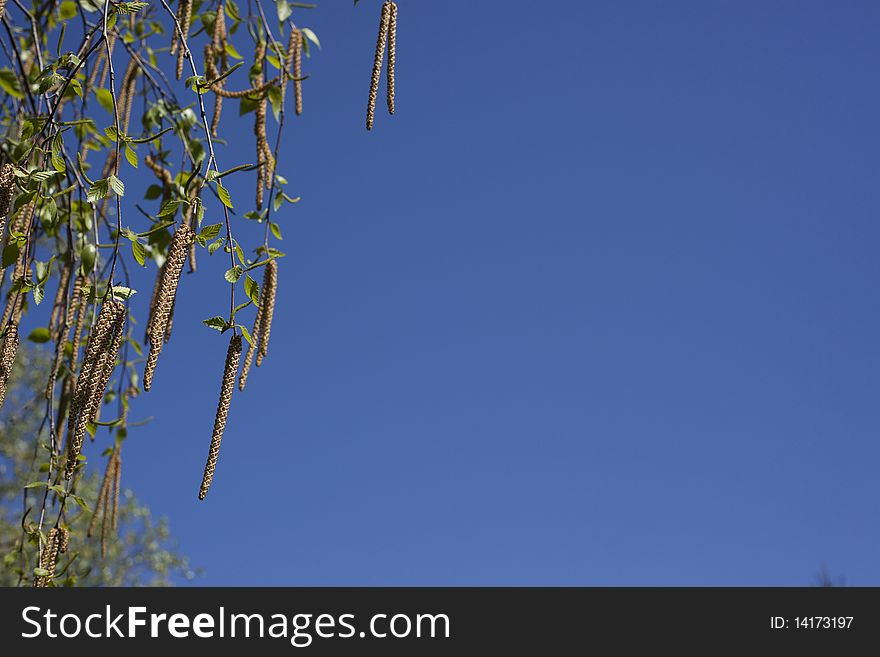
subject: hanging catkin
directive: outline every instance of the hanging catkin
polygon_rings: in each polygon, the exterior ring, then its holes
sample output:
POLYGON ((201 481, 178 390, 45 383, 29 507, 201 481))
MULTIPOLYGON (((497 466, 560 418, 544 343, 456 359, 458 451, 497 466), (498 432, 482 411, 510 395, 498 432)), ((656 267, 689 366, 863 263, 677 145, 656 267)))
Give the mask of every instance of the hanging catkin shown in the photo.
POLYGON ((240 391, 244 391, 257 349, 256 342, 261 331, 263 310, 264 307, 262 301, 264 292, 262 290, 260 300, 258 304, 252 332, 252 338, 256 344, 249 343, 238 385, 240 391))
POLYGON ((8 389, 9 380, 15 360, 19 343, 18 326, 14 323, 10 323, 6 329, 4 336, 0 345, 0 408, 2 408, 8 389))
POLYGON ((150 299, 149 306, 148 318, 145 329, 144 342, 149 344, 150 329, 153 322, 153 318, 155 314, 156 300, 158 296, 158 292, 160 288, 164 270, 165 264, 165 263, 158 269, 150 299))
POLYGON ((39 567, 47 571, 46 575, 34 577, 34 587, 47 587, 54 578, 59 553, 63 553, 67 551, 69 544, 69 530, 66 528, 52 528, 48 533, 47 541, 40 554, 39 567))
POLYGON ((75 282, 73 292, 69 301, 67 294, 73 267, 73 257, 68 257, 64 268, 60 276, 58 291, 53 309, 49 330, 56 343, 56 347, 47 383, 45 394, 47 400, 52 400, 55 386, 62 360, 72 317, 70 310, 71 305, 76 302, 78 293, 77 286, 79 279, 75 282), (58 316, 56 320, 56 310, 58 316))
POLYGON ((63 324, 63 319, 66 314, 67 298, 69 285, 73 267, 73 259, 68 255, 63 257, 63 265, 59 275, 59 281, 51 313, 48 327, 50 336, 54 337, 63 324))
POLYGON ((118 515, 121 477, 121 445, 117 445, 114 454, 115 458, 112 505, 111 516, 111 528, 115 533, 118 529, 118 515))
POLYGON ((77 458, 81 451, 87 423, 93 422, 102 399, 116 360, 123 336, 126 313, 124 304, 113 299, 107 299, 103 304, 96 320, 77 381, 72 401, 68 426, 68 450, 65 474, 66 479, 70 479, 76 466, 77 458))
POLYGON ((129 61, 128 65, 124 74, 121 86, 120 103, 121 129, 123 133, 128 134, 130 122, 131 114, 133 108, 136 91, 137 78, 139 71, 136 58, 132 57, 129 61))
MULTIPOLYGON (((303 106, 302 99, 302 32, 295 27, 291 27, 286 56, 288 69, 294 84, 294 98, 296 115, 301 115, 303 106)), ((287 75, 282 80, 282 97, 284 93, 287 80, 287 75)))
POLYGON ((188 36, 191 22, 192 10, 192 4, 191 0, 180 0, 178 7, 177 17, 179 22, 182 37, 178 37, 176 29, 172 30, 174 33, 170 54, 177 54, 176 71, 176 77, 178 80, 182 77, 185 54, 187 49, 185 40, 188 36))
MULTIPOLYGON (((195 199, 198 198, 202 187, 198 184, 199 180, 193 180, 188 193, 188 199, 190 203, 187 207, 184 214, 184 223, 190 227, 195 234, 193 227, 193 222, 198 223, 195 210, 196 206, 195 199)), ((196 243, 194 239, 190 243, 188 251, 189 273, 195 273, 197 268, 196 257, 196 243)), ((170 334, 170 328, 166 333, 170 334)))
POLYGON ((266 263, 260 299, 262 310, 261 324, 257 340, 258 348, 256 359, 256 364, 259 368, 268 352, 268 347, 272 321, 275 305, 277 282, 277 262, 275 258, 266 263))
POLYGON ((193 239, 193 233, 191 228, 185 224, 181 224, 172 238, 165 265, 162 270, 153 312, 148 329, 148 334, 150 349, 144 373, 143 383, 145 390, 150 390, 157 361, 163 345, 169 319, 174 303, 182 269, 188 253, 190 243, 193 239))
POLYGON ((15 181, 14 168, 12 164, 6 163, 0 170, 0 245, 2 243, 6 220, 10 207, 15 188, 15 181))
POLYGON ((6 0, 0 0, 0 19, 4 18, 5 12, 6 0))
POLYGON ((382 7, 377 41, 370 86, 367 114, 366 129, 371 130, 373 126, 375 113, 375 108, 381 71, 391 12, 390 5, 386 2, 382 7))
POLYGON ((396 52, 397 9, 397 4, 393 2, 387 3, 390 7, 388 34, 387 86, 387 103, 389 114, 393 115, 395 112, 395 74, 396 52))
MULTIPOLYGON (((265 153, 269 150, 266 132, 267 104, 267 94, 262 94, 256 102, 254 132, 256 139, 256 153, 258 162, 264 162, 257 169, 256 205, 259 210, 262 206, 264 195, 264 183, 268 183, 268 173, 273 167, 270 161, 271 155, 267 158, 265 153)), ((253 77, 254 87, 258 88, 264 84, 263 61, 265 54, 265 43, 261 41, 256 45, 255 54, 255 67, 256 73, 253 77)))
POLYGON ((237 373, 242 347, 242 336, 234 333, 230 339, 224 369, 220 396, 216 413, 212 438, 203 478, 198 496, 200 500, 204 500, 213 479, 220 447, 229 412, 233 390, 234 382, 237 373))
POLYGON ((97 525, 98 519, 101 515, 102 508, 106 511, 106 502, 110 494, 111 485, 114 478, 113 468, 114 464, 115 450, 110 456, 107 463, 97 499, 94 505, 93 514, 87 529, 86 537, 91 537, 97 525))
POLYGON ((144 158, 145 164, 163 184, 162 188, 163 202, 170 201, 173 184, 173 177, 170 171, 166 168, 150 154, 146 154, 144 158))
MULTIPOLYGON (((206 72, 210 79, 220 76, 215 64, 215 57, 219 57, 221 62, 221 68, 224 72, 227 68, 225 13, 224 6, 220 4, 217 10, 212 32, 212 43, 206 47, 206 69, 209 62, 211 70, 206 72)), ((222 96, 216 93, 214 111, 211 126, 212 135, 216 138, 222 111, 222 96)), ((217 84, 219 88, 225 80, 217 84)))

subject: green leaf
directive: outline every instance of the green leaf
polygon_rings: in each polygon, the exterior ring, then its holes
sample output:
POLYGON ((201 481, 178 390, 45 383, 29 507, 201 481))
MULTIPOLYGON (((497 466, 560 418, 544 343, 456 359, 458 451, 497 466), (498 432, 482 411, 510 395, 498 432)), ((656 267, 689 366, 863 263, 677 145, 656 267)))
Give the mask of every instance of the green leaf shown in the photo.
POLYGON ((83 498, 77 495, 71 495, 75 502, 86 512, 90 512, 90 508, 83 498))
POLYGON ((275 118, 276 122, 280 122, 280 113, 283 102, 280 87, 272 86, 267 91, 267 96, 270 102, 274 118, 275 118))
POLYGON ((292 13, 292 10, 287 0, 277 0, 276 5, 277 13, 279 22, 282 23, 288 19, 292 13))
POLYGON ((137 239, 131 239, 132 254, 137 263, 142 266, 145 266, 146 256, 147 256, 146 247, 137 239))
POLYGON ((176 213, 177 209, 183 201, 177 200, 171 200, 166 202, 162 205, 160 210, 157 216, 161 218, 166 216, 173 217, 176 213))
POLYGON ((153 200, 160 197, 162 194, 162 188, 155 184, 151 184, 148 188, 145 194, 145 199, 149 200, 153 200))
POLYGON ((125 190, 123 182, 119 178, 112 174, 108 179, 109 186, 119 197, 124 196, 125 190))
POLYGON ((106 111, 112 115, 114 114, 114 106, 112 94, 110 90, 103 88, 95 90, 96 97, 99 103, 106 111))
POLYGON ((51 162, 54 169, 59 172, 64 172, 66 169, 66 165, 61 154, 63 143, 61 132, 58 132, 52 140, 51 147, 51 162))
POLYGON ((204 226, 199 233, 199 237, 203 238, 205 240, 211 240, 218 236, 221 230, 222 224, 218 223, 204 226))
POLYGON ((241 331, 243 336, 247 341, 252 348, 256 347, 255 346, 253 339, 248 329, 244 326, 239 324, 238 327, 241 331))
POLYGON ((243 266, 247 266, 247 263, 244 257, 243 251, 239 245, 235 242, 235 251, 236 255, 243 266))
POLYGON ((246 114, 255 110, 257 106, 257 101, 247 97, 243 97, 240 101, 239 108, 239 116, 242 116, 246 114))
POLYGON ((225 50, 228 55, 236 59, 242 59, 242 57, 231 43, 227 43, 225 46, 225 50))
POLYGON ((132 167, 138 168, 138 158, 136 153, 127 142, 125 145, 125 155, 127 160, 132 167))
POLYGON ((43 300, 45 291, 44 290, 44 286, 40 285, 36 285, 33 289, 33 294, 35 305, 40 305, 43 300))
POLYGON ((29 335, 27 339, 32 342, 37 343, 45 343, 52 339, 48 328, 41 327, 33 330, 29 335))
POLYGON ((4 248, 2 254, 2 268, 6 268, 15 263, 18 258, 20 251, 20 249, 17 243, 9 242, 4 248))
POLYGON ((93 244, 87 243, 81 248, 80 256, 82 267, 84 273, 92 273, 97 257, 97 249, 93 244))
POLYGON ((225 238, 221 238, 209 244, 207 248, 210 256, 223 245, 225 241, 225 238))
POLYGON ((23 99, 24 97, 17 75, 9 68, 2 68, 0 71, 0 88, 15 99, 23 99))
POLYGON ((314 43, 320 50, 321 46, 320 42, 316 34, 310 29, 305 27, 300 29, 301 31, 306 38, 314 43))
POLYGON ((133 1, 131 2, 119 2, 114 5, 114 7, 116 14, 131 14, 136 13, 141 9, 148 6, 149 2, 141 2, 133 1))
POLYGON ((247 274, 245 274, 244 288, 247 295, 256 306, 259 302, 260 288, 256 281, 247 274))
POLYGON ((283 240, 283 238, 278 224, 274 222, 269 222, 269 226, 272 233, 278 240, 283 240))
POLYGON ((47 569, 39 567, 35 567, 33 570, 33 574, 36 576, 41 577, 47 577, 51 574, 50 573, 47 569))
POLYGON ((221 316, 216 316, 208 319, 202 320, 205 325, 211 328, 213 328, 219 331, 222 331, 226 329, 227 325, 226 319, 221 316))
POLYGON ((231 209, 233 208, 230 195, 228 190, 220 184, 218 182, 218 194, 222 203, 227 207, 231 209))
POLYGON ((66 1, 61 3, 60 10, 60 17, 63 21, 74 17, 77 13, 77 7, 75 2, 70 1, 66 1))
POLYGON ((225 272, 224 277, 229 283, 234 283, 238 281, 244 271, 242 267, 238 265, 234 266, 225 272))
POLYGON ((273 200, 273 210, 276 211, 280 208, 284 201, 283 193, 279 191, 275 196, 273 200))
POLYGON ((136 294, 136 290, 125 286, 113 286, 112 289, 113 296, 123 300, 129 299, 132 295, 136 294))
POLYGON ((91 185, 87 194, 87 201, 90 203, 94 203, 108 196, 110 191, 109 179, 106 178, 97 180, 91 185))
POLYGON ((29 489, 48 486, 48 483, 43 481, 39 481, 35 482, 31 482, 24 486, 25 489, 29 489))

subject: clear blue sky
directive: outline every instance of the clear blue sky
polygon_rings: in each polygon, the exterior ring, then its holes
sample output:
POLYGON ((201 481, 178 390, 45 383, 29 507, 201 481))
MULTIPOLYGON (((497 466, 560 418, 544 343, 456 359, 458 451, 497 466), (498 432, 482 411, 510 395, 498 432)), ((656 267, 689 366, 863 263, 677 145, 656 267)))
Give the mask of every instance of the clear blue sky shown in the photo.
MULTIPOLYGON (((374 132, 364 131, 364 113, 380 1, 329 2, 294 17, 318 32, 324 49, 306 64, 305 115, 292 121, 280 168, 303 201, 282 216, 284 258, 269 358, 235 399, 208 501, 197 501, 227 341, 199 322, 226 309, 225 259, 200 252, 201 272, 182 281, 171 344, 163 351, 153 391, 137 400, 130 419, 156 415, 151 426, 133 431, 125 449, 125 483, 169 522, 183 549, 206 572, 200 583, 218 585, 809 585, 822 564, 854 585, 880 585, 877 470, 880 463, 880 202, 878 48, 880 6, 875 2, 716 1, 636 2, 399 2, 398 114, 389 118, 380 101, 374 132)), ((251 148, 250 118, 220 157, 221 169, 248 160, 251 148)), ((233 200, 245 207, 254 196, 250 181, 233 184, 233 200)))

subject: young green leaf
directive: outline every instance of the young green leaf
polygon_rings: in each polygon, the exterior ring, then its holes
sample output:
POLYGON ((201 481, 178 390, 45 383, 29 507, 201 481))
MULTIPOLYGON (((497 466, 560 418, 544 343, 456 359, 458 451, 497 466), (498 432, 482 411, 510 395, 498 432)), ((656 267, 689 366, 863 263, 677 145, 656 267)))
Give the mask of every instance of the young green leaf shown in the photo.
POLYGON ((221 316, 216 316, 208 319, 202 320, 205 325, 209 327, 217 330, 222 331, 226 329, 227 325, 226 319, 221 316))

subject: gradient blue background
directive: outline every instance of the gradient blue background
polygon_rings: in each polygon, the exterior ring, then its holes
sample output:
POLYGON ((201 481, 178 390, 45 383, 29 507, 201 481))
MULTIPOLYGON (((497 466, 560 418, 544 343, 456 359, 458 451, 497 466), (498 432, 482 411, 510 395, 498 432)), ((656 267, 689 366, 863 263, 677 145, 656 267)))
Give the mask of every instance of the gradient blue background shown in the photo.
MULTIPOLYGON (((200 273, 182 282, 171 344, 163 351, 153 391, 134 404, 131 420, 157 416, 126 443, 126 483, 169 523, 208 585, 809 585, 822 565, 854 585, 880 585, 877 470, 880 463, 880 225, 877 61, 880 7, 876 2, 413 2, 399 0, 398 115, 389 118, 381 103, 372 134, 362 126, 380 2, 328 2, 293 17, 318 32, 324 49, 306 62, 305 115, 291 120, 280 168, 303 201, 283 213, 279 297, 268 360, 234 401, 214 484, 205 503, 195 497, 208 448, 226 341, 199 321, 226 310, 225 257, 200 254, 200 273)), ((218 152, 221 168, 253 160, 249 118, 235 134, 233 104, 225 116, 232 143, 218 152)), ((250 209, 253 183, 240 176, 231 186, 237 209, 250 209)), ((238 218, 236 232, 255 246, 259 233, 238 218)))

